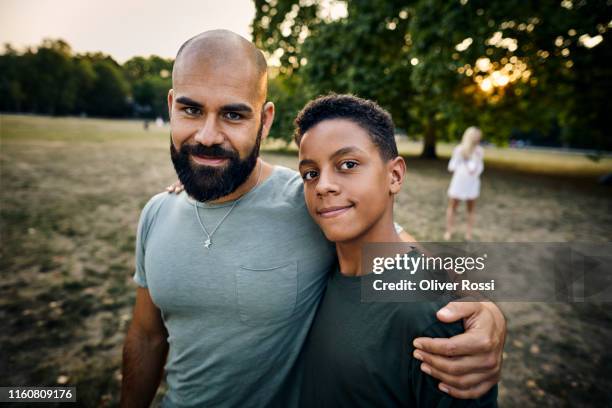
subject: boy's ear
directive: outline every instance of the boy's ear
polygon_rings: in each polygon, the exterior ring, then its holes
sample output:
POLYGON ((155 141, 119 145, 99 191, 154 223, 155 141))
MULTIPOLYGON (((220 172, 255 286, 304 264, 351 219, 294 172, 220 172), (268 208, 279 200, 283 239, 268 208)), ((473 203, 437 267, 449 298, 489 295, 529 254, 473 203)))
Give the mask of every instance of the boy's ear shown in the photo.
POLYGON ((389 161, 387 165, 388 169, 388 173, 390 177, 390 181, 389 190, 391 195, 397 194, 401 189, 403 182, 406 170, 406 165, 404 159, 400 156, 399 156, 389 161))

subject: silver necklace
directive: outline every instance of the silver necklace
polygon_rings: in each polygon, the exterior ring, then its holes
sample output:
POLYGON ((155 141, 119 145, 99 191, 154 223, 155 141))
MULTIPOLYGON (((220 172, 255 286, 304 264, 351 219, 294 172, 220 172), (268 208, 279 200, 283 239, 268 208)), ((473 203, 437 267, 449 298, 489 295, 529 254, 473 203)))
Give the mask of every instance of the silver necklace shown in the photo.
POLYGON ((242 198, 255 188, 259 184, 261 176, 263 164, 261 162, 260 165, 257 181, 255 185, 248 191, 240 197, 236 199, 229 210, 221 219, 217 224, 213 230, 209 233, 202 221, 199 213, 197 204, 195 201, 193 204, 197 220, 202 229, 206 236, 206 240, 202 243, 207 250, 212 244, 212 238, 214 234, 220 226, 233 210, 242 198))

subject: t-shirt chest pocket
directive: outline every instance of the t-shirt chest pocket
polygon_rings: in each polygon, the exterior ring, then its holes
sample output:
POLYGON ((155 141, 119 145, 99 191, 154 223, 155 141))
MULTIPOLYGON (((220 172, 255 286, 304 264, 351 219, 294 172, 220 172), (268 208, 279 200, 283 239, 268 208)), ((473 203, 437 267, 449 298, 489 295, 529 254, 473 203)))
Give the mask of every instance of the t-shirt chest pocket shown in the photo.
POLYGON ((238 310, 241 321, 248 325, 257 326, 282 322, 290 318, 294 312, 297 298, 297 260, 277 266, 248 266, 240 265, 236 275, 236 286, 238 310))

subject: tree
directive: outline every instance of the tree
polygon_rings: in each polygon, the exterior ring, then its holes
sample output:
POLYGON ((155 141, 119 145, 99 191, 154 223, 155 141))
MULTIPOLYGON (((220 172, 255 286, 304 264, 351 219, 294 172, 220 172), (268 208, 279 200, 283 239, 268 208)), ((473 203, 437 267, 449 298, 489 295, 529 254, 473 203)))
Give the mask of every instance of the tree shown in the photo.
POLYGON ((130 114, 127 103, 130 88, 122 69, 111 57, 99 53, 73 56, 71 48, 65 41, 46 39, 39 47, 26 49, 21 55, 9 46, 5 47, 5 52, 0 58, 0 67, 3 73, 0 88, 3 92, 2 110, 56 115, 79 114, 87 114, 103 116, 126 116, 130 114))
POLYGON ((288 143, 292 140, 293 130, 293 121, 299 111, 305 104, 310 99, 307 93, 304 92, 304 85, 301 81, 301 77, 297 75, 275 75, 269 80, 268 93, 268 99, 274 102, 276 110, 275 115, 274 125, 271 130, 270 138, 281 139, 288 143))
POLYGON ((20 79, 19 74, 21 70, 21 59, 16 50, 9 44, 5 44, 5 48, 4 52, 0 57, 0 71, 2 74, 0 77, 0 95, 5 96, 0 99, 0 111, 21 111, 26 95, 23 89, 20 79))
POLYGON ((3 102, 9 110, 23 110, 37 113, 54 114, 67 114, 72 112, 75 107, 78 85, 75 75, 78 67, 74 64, 70 47, 67 43, 61 40, 53 40, 47 39, 35 50, 29 49, 22 55, 17 54, 10 46, 6 47, 5 53, 2 57, 3 65, 3 85, 7 90, 7 101, 3 102))
POLYGON ((103 54, 98 53, 96 54, 88 54, 83 57, 90 62, 95 75, 95 78, 89 91, 85 96, 86 103, 85 110, 88 114, 95 116, 110 117, 123 117, 130 116, 131 112, 128 102, 130 87, 119 64, 110 57, 103 54))
POLYGON ((345 3, 287 0, 257 1, 253 30, 255 42, 280 63, 279 73, 286 76, 298 75, 304 87, 298 91, 311 96, 329 91, 350 92, 376 100, 391 112, 397 125, 424 138, 423 157, 435 157, 435 144, 438 139, 457 139, 468 125, 480 125, 491 139, 505 144, 513 131, 536 129, 547 134, 560 127, 564 142, 579 146, 577 135, 584 146, 611 148, 603 119, 609 108, 610 81, 608 25, 611 7, 601 2, 551 2, 421 0, 409 2, 396 0, 354 0, 346 3, 346 13, 332 14, 345 3), (584 86, 590 80, 598 81, 601 87, 584 86))
POLYGON ((135 57, 127 61, 123 66, 126 76, 131 84, 132 92, 136 114, 142 116, 150 118, 161 117, 168 119, 167 105, 166 101, 168 91, 171 87, 171 76, 173 61, 169 59, 164 59, 157 56, 152 56, 148 58, 140 57, 135 57))
POLYGON ((76 56, 74 62, 77 67, 75 75, 76 77, 76 82, 79 84, 77 92, 77 97, 74 111, 73 113, 81 115, 82 114, 87 114, 88 109, 90 108, 88 99, 92 93, 97 79, 97 75, 90 58, 83 56, 76 56))

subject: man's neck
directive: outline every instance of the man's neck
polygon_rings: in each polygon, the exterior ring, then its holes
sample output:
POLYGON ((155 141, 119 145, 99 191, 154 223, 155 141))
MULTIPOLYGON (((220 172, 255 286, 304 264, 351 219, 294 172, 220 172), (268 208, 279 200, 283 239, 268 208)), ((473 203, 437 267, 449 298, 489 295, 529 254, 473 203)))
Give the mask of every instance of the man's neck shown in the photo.
POLYGON ((368 243, 382 242, 386 243, 403 242, 395 230, 391 210, 391 216, 385 216, 374 226, 361 236, 351 241, 339 242, 336 243, 336 249, 338 257, 340 270, 343 275, 348 276, 360 276, 364 274, 361 266, 363 246, 368 243))

